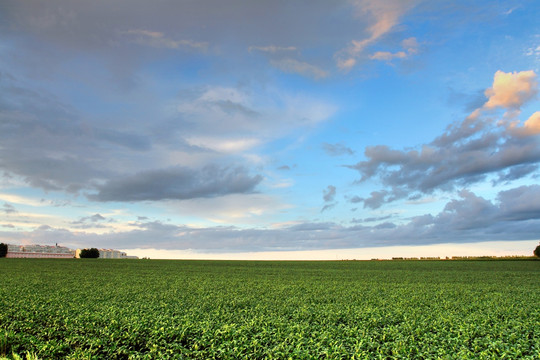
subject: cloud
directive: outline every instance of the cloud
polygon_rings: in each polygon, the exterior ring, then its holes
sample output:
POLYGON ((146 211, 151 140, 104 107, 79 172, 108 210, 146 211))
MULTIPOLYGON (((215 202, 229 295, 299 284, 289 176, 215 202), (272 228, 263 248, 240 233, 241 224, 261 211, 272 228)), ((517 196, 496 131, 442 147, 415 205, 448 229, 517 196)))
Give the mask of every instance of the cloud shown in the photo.
POLYGON ((484 94, 487 99, 483 106, 473 111, 468 118, 475 121, 482 113, 492 111, 499 108, 507 109, 505 117, 514 117, 520 113, 520 108, 526 103, 534 99, 538 93, 538 83, 536 79, 537 75, 533 70, 517 72, 507 73, 499 70, 495 73, 492 87, 487 89, 484 94))
POLYGON ((328 76, 328 72, 314 65, 296 60, 297 59, 285 58, 287 59, 276 60, 272 60, 271 64, 285 72, 298 74, 316 79, 324 78, 328 76))
POLYGON ((388 194, 388 192, 383 190, 384 191, 373 191, 368 198, 355 198, 354 197, 353 202, 363 202, 365 208, 377 209, 377 208, 381 207, 384 202, 388 194))
POLYGON ((8 203, 5 203, 4 202, 2 211, 6 214, 13 214, 18 212, 13 205, 12 205, 8 203))
POLYGON ((364 208, 377 209, 381 207, 385 203, 394 201, 403 197, 406 195, 401 189, 396 188, 391 191, 382 190, 376 191, 371 192, 369 197, 365 198, 357 196, 352 197, 349 201, 352 203, 357 203, 364 202, 364 208))
POLYGON ((322 146, 323 149, 326 153, 327 154, 331 156, 352 155, 354 154, 354 151, 351 149, 342 144, 338 143, 337 144, 323 143, 322 146))
POLYGON ((258 139, 254 138, 224 139, 217 137, 194 137, 192 138, 187 138, 186 140, 190 145, 207 149, 210 149, 222 153, 239 153, 247 151, 260 144, 262 142, 258 139))
MULTIPOLYGON (((0 79, 0 89, 4 96, 0 103, 0 140, 3 145, 0 149, 0 166, 5 172, 20 176, 30 185, 47 190, 59 190, 73 193, 88 186, 93 179, 102 178, 115 173, 110 167, 115 155, 129 150, 140 154, 151 149, 149 137, 130 132, 120 123, 117 130, 97 120, 86 122, 78 111, 44 90, 37 91, 27 87, 22 80, 12 79, 0 79)), ((114 164, 113 168, 119 169, 119 164, 114 164)))
POLYGON ((183 93, 173 105, 176 113, 172 114, 184 125, 182 129, 185 138, 214 138, 219 137, 223 141, 236 141, 240 139, 258 139, 262 141, 272 140, 301 127, 313 125, 325 121, 331 117, 336 110, 335 106, 323 100, 290 94, 272 89, 265 89, 238 87, 206 86, 201 88, 191 89, 183 93))
POLYGON ((405 51, 399 51, 395 53, 380 51, 376 52, 368 57, 372 60, 390 61, 394 59, 405 59, 414 54, 418 53, 418 44, 416 38, 413 37, 403 40, 401 44, 405 51))
POLYGON ((285 52, 295 51, 299 50, 296 47, 292 46, 285 46, 287 47, 280 46, 271 45, 267 46, 250 46, 248 49, 249 52, 256 51, 258 51, 270 53, 274 53, 285 52))
POLYGON ((535 173, 539 170, 540 166, 536 164, 526 164, 514 166, 509 169, 502 171, 497 174, 498 178, 493 180, 492 182, 494 186, 503 183, 509 184, 511 182, 525 177, 535 173))
POLYGON ((201 219, 204 224, 210 223, 221 224, 236 224, 244 226, 254 226, 256 225, 266 227, 268 223, 274 221, 276 215, 290 209, 292 205, 285 203, 278 197, 257 192, 232 194, 217 197, 197 198, 178 201, 172 201, 164 204, 173 213, 178 216, 201 219))
POLYGON ((407 57, 407 53, 400 51, 396 53, 378 51, 372 55, 370 55, 370 59, 374 60, 378 60, 389 61, 395 59, 395 58, 400 59, 404 59, 407 57))
MULTIPOLYGON (((496 200, 490 201, 466 190, 458 193, 458 197, 448 202, 442 211, 435 215, 427 214, 413 217, 408 222, 400 224, 388 221, 376 224, 372 226, 356 225, 348 227, 329 222, 308 222, 272 229, 239 228, 230 226, 206 227, 196 227, 165 223, 157 221, 136 222, 129 231, 115 231, 99 234, 88 232, 73 232, 69 230, 45 225, 32 231, 23 232, 11 231, 0 231, 0 241, 50 244, 59 243, 74 247, 111 247, 124 249, 143 248, 178 250, 192 250, 203 253, 208 252, 281 251, 372 247, 385 246, 435 244, 446 243, 461 243, 504 240, 508 241, 537 240, 540 232, 540 185, 523 186, 500 192, 496 200)), ((372 219, 377 222, 390 219, 380 217, 372 219)))
POLYGON ((178 49, 181 48, 190 48, 200 50, 207 50, 208 44, 204 42, 198 42, 190 40, 175 40, 166 37, 163 33, 154 31, 136 29, 124 31, 123 34, 129 38, 129 40, 135 43, 147 46, 158 48, 178 49))
POLYGON ((332 185, 328 185, 326 189, 323 190, 323 199, 325 203, 325 204, 321 210, 321 213, 327 210, 334 208, 336 204, 337 206, 337 202, 334 202, 336 194, 336 187, 332 185))
POLYGON ((326 202, 330 202, 334 200, 336 193, 336 187, 328 184, 327 189, 323 190, 323 200, 326 202))
MULTIPOLYGON (((74 221, 70 223, 72 227, 79 229, 91 229, 95 230, 100 229, 112 229, 102 223, 107 219, 98 213, 91 216, 82 217, 78 220, 74 221)), ((112 222, 112 218, 111 220, 108 222, 112 222)))
POLYGON ((533 99, 538 92, 538 83, 536 80, 536 75, 533 70, 519 72, 507 73, 498 70, 495 74, 492 87, 486 90, 485 94, 488 100, 484 105, 484 108, 491 109, 499 107, 509 109, 518 109, 525 103, 533 99))
MULTIPOLYGON (((361 175, 360 182, 377 178, 387 189, 373 192, 370 197, 357 199, 364 201, 364 207, 377 208, 386 203, 408 196, 417 196, 421 194, 429 194, 437 190, 447 191, 477 182, 498 174, 501 179, 512 180, 532 173, 540 161, 540 141, 535 135, 537 116, 535 112, 522 126, 515 122, 495 121, 490 118, 468 116, 464 121, 451 124, 442 135, 435 138, 432 142, 410 150, 396 150, 384 145, 367 146, 364 153, 366 160, 347 167, 358 171, 361 175)), ((532 100, 538 89, 530 87, 531 83, 537 86, 529 72, 525 72, 524 77, 522 73, 511 73, 507 76, 495 75, 494 85, 488 93, 492 95, 485 104, 504 106, 511 109, 522 106, 528 101, 532 100), (506 89, 501 84, 501 78, 511 82, 506 89)))
POLYGON ((501 212, 500 217, 505 220, 522 221, 538 218, 540 218, 540 185, 532 185, 528 186, 523 186, 509 190, 499 192, 498 198, 500 205, 499 207, 501 212))
MULTIPOLYGON (((125 110, 114 110, 111 118, 83 110, 76 109, 45 90, 35 91, 24 81, 12 76, 1 76, 0 90, 4 96, 0 100, 0 168, 5 174, 31 186, 49 191, 60 191, 72 194, 92 192, 96 199, 96 183, 102 191, 105 184, 115 184, 114 179, 138 172, 151 172, 174 167, 199 168, 216 163, 227 164, 238 162, 238 153, 244 158, 255 159, 254 148, 302 128, 314 126, 328 119, 335 111, 335 107, 323 101, 300 95, 290 95, 274 89, 253 89, 247 86, 232 87, 210 86, 188 88, 159 104, 154 104, 152 98, 136 101, 128 96, 134 102, 125 110)), ((85 107, 93 108, 103 106, 99 94, 84 100, 85 107)), ((108 106, 125 108, 121 100, 118 104, 108 106)))
POLYGON ((73 222, 73 224, 80 224, 88 222, 94 223, 106 220, 106 218, 101 215, 102 214, 97 213, 91 216, 83 217, 78 220, 73 222))
POLYGON ((151 170, 111 180, 97 186, 98 193, 89 194, 88 199, 96 201, 114 201, 127 202, 140 201, 177 200, 223 196, 228 194, 245 193, 251 193, 262 180, 262 175, 250 176, 244 167, 222 167, 209 165, 199 170, 181 167, 158 170, 151 170))
POLYGON ((390 215, 381 216, 377 217, 371 217, 360 219, 355 219, 351 220, 352 223, 356 223, 373 222, 377 222, 390 219, 395 216, 394 214, 390 214, 390 215))
MULTIPOLYGON (((46 77, 81 59, 88 59, 84 67, 90 63, 97 63, 101 73, 108 73, 104 78, 126 88, 141 87, 140 71, 157 59, 174 57, 178 66, 193 66, 193 61, 211 65, 198 75, 208 79, 231 70, 242 72, 251 67, 240 54, 245 51, 263 53, 273 59, 294 52, 308 54, 309 60, 278 59, 275 66, 285 71, 315 78, 323 78, 329 75, 321 64, 329 67, 333 60, 332 55, 344 44, 362 43, 362 39, 351 41, 352 34, 365 33, 370 45, 393 28, 410 6, 400 1, 377 2, 373 0, 324 2, 301 1, 294 4, 264 2, 248 3, 243 0, 229 0, 225 9, 218 0, 198 2, 163 0, 158 7, 139 1, 133 2, 122 0, 113 3, 92 2, 88 3, 65 0, 53 0, 43 3, 32 1, 31 6, 15 0, 6 0, 0 18, 2 34, 14 41, 14 53, 28 58, 17 66, 25 67, 40 77, 46 77), (197 53, 197 59, 175 56, 179 51, 197 53), (352 2, 353 11, 343 11, 345 5, 349 10, 352 2), (233 58, 241 60, 229 62, 233 58), (167 52, 157 50, 173 50, 167 52)), ((338 60, 340 64, 350 64, 351 55, 347 49, 338 60)), ((248 61, 259 62, 261 58, 253 57, 248 61)))
POLYGON ((540 134, 540 111, 537 111, 531 115, 525 122, 523 126, 519 126, 518 122, 511 123, 510 127, 510 131, 515 135, 524 137, 528 136, 532 136, 540 134))
MULTIPOLYGON (((369 18, 371 22, 366 31, 368 36, 361 40, 352 40, 347 48, 341 50, 336 54, 337 66, 342 70, 347 71, 356 65, 357 59, 361 57, 366 48, 374 43, 383 36, 388 33, 398 24, 401 17, 415 5, 415 1, 388 1, 366 0, 357 0, 352 2, 356 10, 356 15, 360 18, 369 18)), ((381 52, 376 58, 381 61, 380 57, 388 57, 391 53, 385 54, 381 52)))

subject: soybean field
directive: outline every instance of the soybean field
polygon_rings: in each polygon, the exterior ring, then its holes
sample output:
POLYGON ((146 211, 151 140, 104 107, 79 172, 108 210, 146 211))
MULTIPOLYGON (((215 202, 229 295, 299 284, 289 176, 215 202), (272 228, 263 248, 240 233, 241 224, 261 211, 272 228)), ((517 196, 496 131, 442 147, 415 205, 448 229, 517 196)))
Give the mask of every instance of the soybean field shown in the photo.
POLYGON ((0 259, 0 358, 41 359, 540 359, 540 261, 365 261, 295 262, 61 259, 0 259))

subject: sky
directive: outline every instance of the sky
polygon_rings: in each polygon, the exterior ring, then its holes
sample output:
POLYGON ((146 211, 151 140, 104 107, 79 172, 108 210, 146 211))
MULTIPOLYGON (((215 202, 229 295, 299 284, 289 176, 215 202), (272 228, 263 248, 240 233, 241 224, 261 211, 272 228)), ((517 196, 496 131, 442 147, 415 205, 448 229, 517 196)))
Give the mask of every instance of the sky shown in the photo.
POLYGON ((338 259, 408 256, 530 255, 540 240, 540 116, 539 85, 540 61, 540 5, 537 1, 303 0, 288 1, 198 0, 164 0, 154 1, 4 0, 0 2, 0 242, 15 244, 57 244, 74 248, 115 248, 133 255, 161 258, 338 259))

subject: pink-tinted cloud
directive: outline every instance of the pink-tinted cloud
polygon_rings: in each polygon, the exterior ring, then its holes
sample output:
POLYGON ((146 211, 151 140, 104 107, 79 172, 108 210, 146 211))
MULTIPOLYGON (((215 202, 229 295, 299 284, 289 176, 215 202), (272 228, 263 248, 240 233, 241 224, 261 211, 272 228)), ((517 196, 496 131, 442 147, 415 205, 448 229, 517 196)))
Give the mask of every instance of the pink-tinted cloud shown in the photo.
POLYGON ((485 94, 488 100, 484 105, 485 109, 503 108, 508 109, 519 109, 525 103, 535 97, 538 92, 538 83, 536 80, 536 75, 534 71, 531 70, 527 71, 506 73, 498 70, 495 74, 492 87, 486 90, 485 94))
POLYGON ((513 122, 510 126, 510 131, 516 136, 532 136, 540 134, 540 111, 537 111, 531 115, 525 122, 523 126, 519 126, 517 122, 513 122))
MULTIPOLYGON (((367 0, 359 0, 353 2, 358 17, 369 17, 373 22, 367 29, 368 36, 360 40, 351 40, 349 46, 336 54, 338 69, 347 71, 356 65, 358 59, 363 53, 366 48, 374 43, 386 34, 390 32, 399 22, 400 18, 415 5, 415 1, 389 1, 367 0)), ((391 53, 382 52, 372 55, 377 60, 387 60, 391 53)), ((406 55, 405 53, 397 56, 398 57, 406 55)))

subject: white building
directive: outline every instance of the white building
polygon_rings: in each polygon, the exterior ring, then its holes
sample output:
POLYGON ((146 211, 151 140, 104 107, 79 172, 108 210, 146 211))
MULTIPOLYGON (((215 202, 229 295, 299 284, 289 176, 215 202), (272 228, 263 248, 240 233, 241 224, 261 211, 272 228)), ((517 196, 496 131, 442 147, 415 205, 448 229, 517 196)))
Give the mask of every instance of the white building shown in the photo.
POLYGON ((112 249, 99 249, 100 256, 98 257, 105 259, 138 259, 138 257, 134 256, 129 256, 124 252, 112 249))
POLYGON ((75 258, 75 251, 66 247, 59 246, 39 245, 14 245, 8 244, 8 251, 6 255, 7 258, 75 258))

